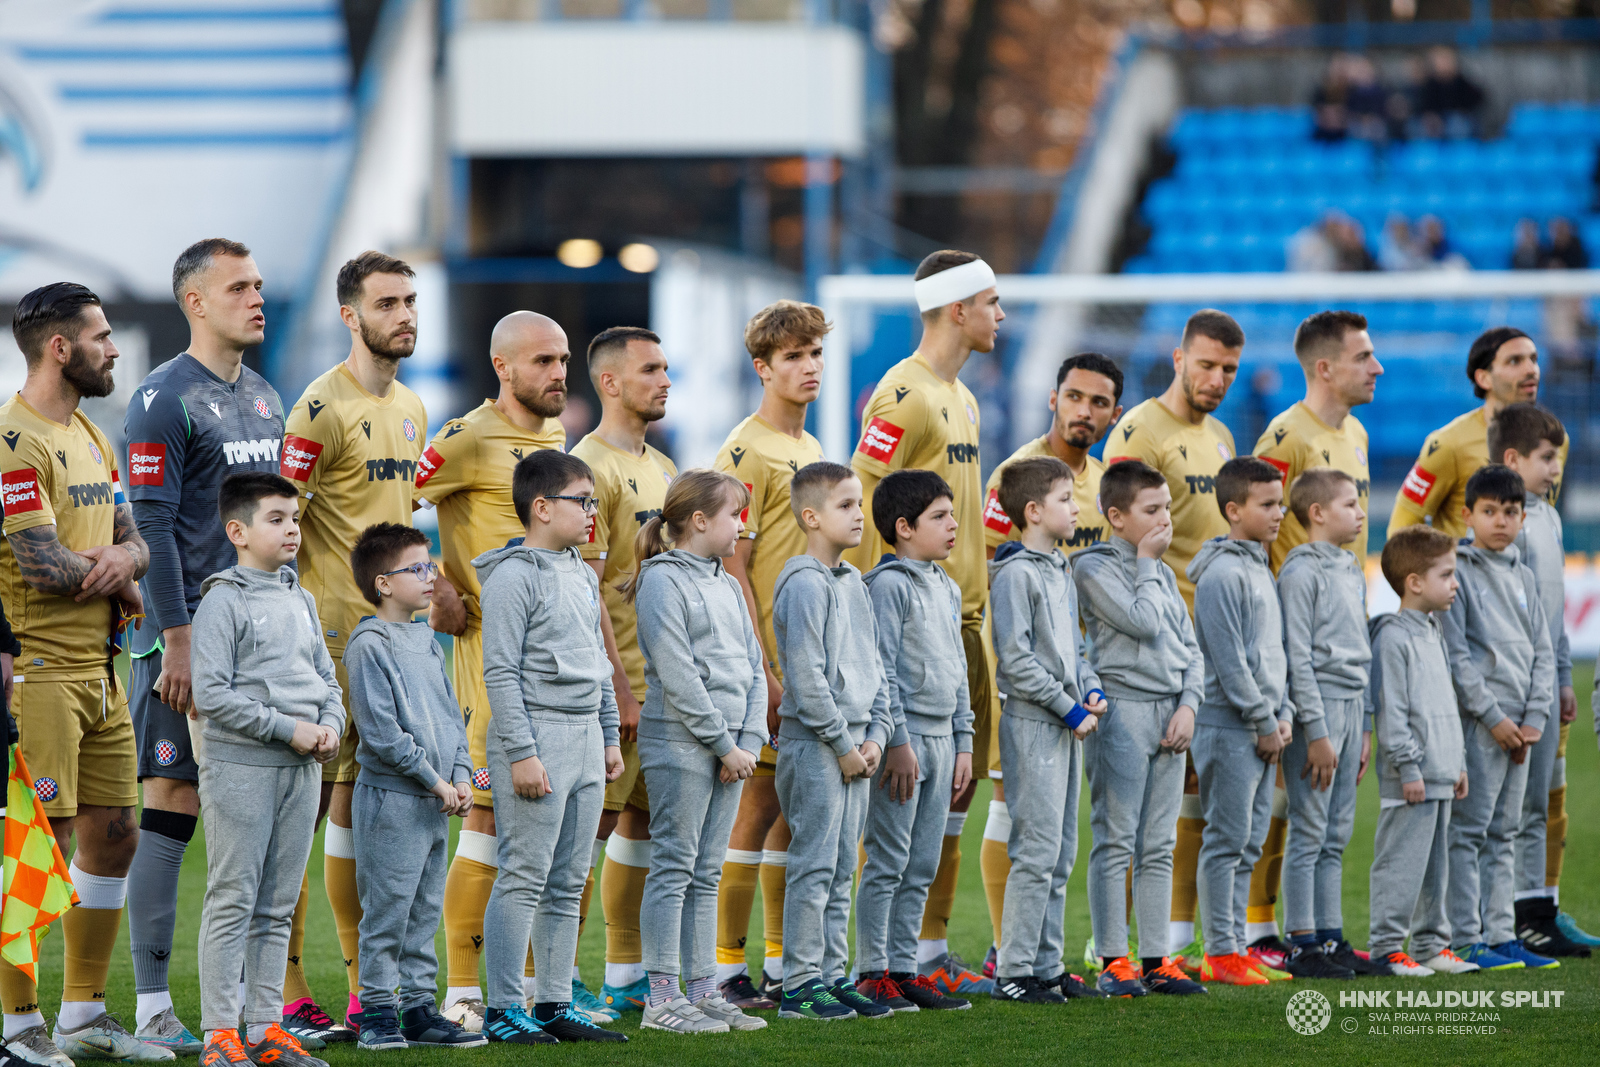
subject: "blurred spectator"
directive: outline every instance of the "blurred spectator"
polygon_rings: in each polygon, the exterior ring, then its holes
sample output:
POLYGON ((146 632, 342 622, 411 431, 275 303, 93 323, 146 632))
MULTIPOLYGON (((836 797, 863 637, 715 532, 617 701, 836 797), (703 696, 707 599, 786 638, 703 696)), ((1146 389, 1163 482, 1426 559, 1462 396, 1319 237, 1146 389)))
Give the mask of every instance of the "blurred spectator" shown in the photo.
POLYGON ((1373 62, 1364 55, 1351 55, 1346 57, 1345 69, 1348 82, 1345 101, 1348 135, 1368 141, 1381 142, 1387 140, 1388 128, 1385 116, 1388 95, 1380 83, 1373 62))
POLYGON ((1381 269, 1387 271, 1410 271, 1426 269, 1432 265, 1429 257, 1414 234, 1408 220, 1402 214, 1394 213, 1389 216, 1379 245, 1378 262, 1381 269))
POLYGON ((1518 222, 1515 229, 1514 244, 1510 259, 1510 268, 1516 270, 1529 270, 1543 268, 1546 256, 1546 249, 1542 246, 1537 225, 1532 219, 1524 218, 1518 222))
POLYGON ((1412 127, 1417 113, 1422 85, 1426 76, 1426 67, 1419 57, 1409 57, 1404 62, 1404 83, 1388 90, 1385 103, 1385 116, 1388 123, 1390 140, 1405 141, 1413 132, 1412 127))
POLYGON ((1417 105, 1423 134, 1428 137, 1464 138, 1476 135, 1478 127, 1478 114, 1485 100, 1483 91, 1460 71, 1458 57, 1453 49, 1441 46, 1428 50, 1428 72, 1420 87, 1417 105))
POLYGON ((1437 269, 1470 270, 1470 263, 1451 243, 1446 233, 1443 221, 1436 215, 1425 215, 1418 223, 1418 241, 1429 267, 1437 269))
POLYGON ((1335 269, 1339 271, 1371 271, 1379 269, 1377 262, 1366 246, 1363 227, 1355 220, 1347 216, 1338 216, 1331 220, 1328 233, 1335 252, 1336 264, 1335 269))
POLYGON ((1330 272, 1338 269, 1338 255, 1329 230, 1339 217, 1337 212, 1329 212, 1319 221, 1296 232, 1287 242, 1286 253, 1287 269, 1293 272, 1310 273, 1330 272))
POLYGON ((1348 133, 1349 121, 1348 102, 1349 82, 1347 71, 1346 56, 1336 53, 1330 59, 1322 82, 1315 91, 1312 98, 1313 118, 1313 139, 1326 142, 1336 142, 1344 139, 1348 133))
POLYGON ((1550 240, 1545 257, 1545 267, 1552 269, 1586 269, 1589 265, 1589 257, 1581 238, 1570 221, 1562 216, 1550 219, 1549 228, 1550 240))

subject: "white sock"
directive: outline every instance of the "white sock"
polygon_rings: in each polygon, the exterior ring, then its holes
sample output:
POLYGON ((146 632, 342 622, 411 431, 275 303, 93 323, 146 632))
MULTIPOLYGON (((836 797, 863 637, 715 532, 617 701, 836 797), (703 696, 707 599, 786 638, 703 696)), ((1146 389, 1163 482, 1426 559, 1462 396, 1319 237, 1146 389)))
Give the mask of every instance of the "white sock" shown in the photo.
POLYGON ((136 1011, 136 1029, 141 1029, 151 1021, 157 1014, 174 1006, 169 989, 163 991, 137 994, 136 1011))
POLYGON ((964 825, 967 819, 968 812, 948 812, 945 835, 959 837, 964 829, 964 825))
POLYGON ((643 963, 616 963, 606 962, 604 983, 615 988, 619 988, 634 984, 645 977, 643 963))
POLYGON ((924 964, 948 953, 948 939, 919 939, 917 946, 916 958, 919 967, 924 964))
POLYGON ((748 974, 748 968, 745 962, 730 964, 716 963, 716 979, 719 986, 724 982, 742 974, 748 974))
POLYGON ((332 822, 330 817, 324 837, 324 856, 355 860, 355 852, 352 828, 340 826, 332 822))
MULTIPOLYGON (((267 1029, 272 1024, 266 1023, 256 1023, 248 1025, 246 1037, 248 1042, 252 1045, 259 1044, 265 1037, 267 1029)), ((329 826, 333 825, 330 821, 329 826)))
POLYGON ((497 838, 493 835, 473 831, 461 830, 458 837, 455 855, 463 857, 490 867, 498 868, 497 838))
POLYGON ((582 980, 579 968, 576 963, 575 963, 572 969, 572 978, 576 981, 582 982, 582 980))
POLYGON ((3 1020, 3 1039, 9 1041, 30 1027, 44 1025, 45 1021, 42 1012, 35 1012, 24 1014, 5 1014, 3 1020))
POLYGON ((464 1000, 474 1000, 483 1001, 482 988, 478 986, 466 987, 452 987, 447 987, 444 1001, 441 1010, 446 1009, 458 1002, 464 1000))
POLYGON ((1169 954, 1180 953, 1194 940, 1194 922, 1171 920, 1169 924, 1169 954))
POLYGON ((242 978, 238 984, 238 1002, 241 1008, 247 1003, 246 985, 242 978))
POLYGON ((1557 905, 1559 910, 1559 886, 1546 886, 1547 889, 1551 898, 1557 905))
POLYGON ((1276 937, 1279 933, 1275 920, 1267 922, 1246 922, 1246 935, 1247 943, 1253 942, 1264 937, 1276 937))
POLYGON ((763 973, 766 978, 772 981, 781 981, 783 977, 782 956, 766 956, 763 960, 763 973))
POLYGON ((535 987, 536 979, 532 976, 523 976, 523 996, 525 1001, 532 1001, 535 994, 535 987))
POLYGON ((991 800, 988 807, 986 822, 983 834, 984 839, 1000 842, 1008 842, 1012 826, 1012 820, 1006 802, 991 800))
POLYGON ((56 1021, 57 1028, 68 1031, 78 1029, 104 1014, 106 1009, 103 1001, 70 1001, 62 1000, 56 1021))

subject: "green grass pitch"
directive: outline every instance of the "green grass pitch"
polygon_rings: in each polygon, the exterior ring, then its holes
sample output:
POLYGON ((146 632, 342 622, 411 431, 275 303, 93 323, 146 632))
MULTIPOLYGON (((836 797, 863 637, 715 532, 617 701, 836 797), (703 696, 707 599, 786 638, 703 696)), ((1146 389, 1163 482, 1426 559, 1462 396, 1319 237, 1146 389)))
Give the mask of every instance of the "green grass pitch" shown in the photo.
MULTIPOLYGON (((1244 989, 1215 986, 1207 997, 1077 1001, 1053 1009, 1031 1009, 979 999, 969 1012, 913 1015, 829 1025, 776 1020, 763 1032, 693 1038, 638 1030, 636 1015, 619 1024, 630 1044, 509 1050, 505 1045, 465 1051, 412 1050, 383 1054, 386 1060, 418 1067, 521 1061, 692 1065, 730 1062, 772 1064, 1004 1064, 1080 1062, 1283 1064, 1342 1062, 1416 1064, 1504 1063, 1593 1064, 1600 1044, 1600 959, 1568 961, 1557 971, 1416 981, 1296 982, 1244 989), (1399 1026, 1440 1026, 1445 1019, 1403 1021, 1390 1012, 1338 1007, 1338 991, 1369 990, 1563 991, 1560 1008, 1496 1007, 1493 1020, 1450 1020, 1449 1025, 1492 1026, 1493 1034, 1457 1035, 1400 1032, 1399 1026), (1288 1027, 1285 1011, 1290 995, 1304 988, 1318 989, 1334 1003, 1331 1024, 1316 1036, 1302 1036, 1288 1027)), ((1590 931, 1600 930, 1600 763, 1589 705, 1593 665, 1583 664, 1576 670, 1579 710, 1568 750, 1569 826, 1561 902, 1590 931)), ((171 971, 175 1004, 186 1023, 198 1027, 197 940, 205 871, 203 842, 199 834, 186 857, 171 971)), ((959 896, 950 929, 951 945, 974 963, 981 960, 992 938, 977 861, 989 788, 985 782, 965 828, 959 896)), ((312 902, 305 951, 305 970, 320 1000, 334 1012, 345 1000, 345 976, 322 884, 320 838, 312 860, 312 902)), ((1355 944, 1365 945, 1368 878, 1377 808, 1376 782, 1370 777, 1362 782, 1356 828, 1345 859, 1345 926, 1355 944)), ((1084 872, 1090 840, 1085 800, 1077 865, 1067 889, 1068 963, 1080 959, 1089 928, 1084 872)), ((110 975, 108 1006, 131 1026, 135 993, 124 922, 110 975)), ((591 988, 598 991, 603 971, 604 934, 598 896, 578 951, 581 969, 591 988)), ((55 931, 41 945, 41 1002, 52 1017, 61 989, 61 940, 55 931)), ((346 1044, 324 1054, 335 1067, 368 1061, 368 1055, 346 1044)), ((759 954, 761 909, 757 901, 749 944, 759 954)), ((443 932, 438 941, 443 991, 443 932)), ((1419 1008, 1419 1015, 1435 1015, 1444 1009, 1419 1008)))

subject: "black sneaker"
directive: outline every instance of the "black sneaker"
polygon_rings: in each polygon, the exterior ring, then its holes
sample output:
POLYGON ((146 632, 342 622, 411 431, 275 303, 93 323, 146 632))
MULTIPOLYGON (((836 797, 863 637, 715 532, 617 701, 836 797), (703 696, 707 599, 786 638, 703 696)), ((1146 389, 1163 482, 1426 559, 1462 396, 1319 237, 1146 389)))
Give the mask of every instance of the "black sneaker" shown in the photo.
POLYGON ((1142 973, 1140 980, 1145 989, 1150 993, 1169 995, 1192 995, 1209 993, 1205 986, 1189 978, 1183 970, 1169 958, 1163 958, 1161 965, 1142 973))
POLYGON ((760 995, 769 999, 775 1004, 780 1004, 784 995, 783 981, 781 977, 774 979, 769 977, 763 968, 759 978, 755 983, 755 988, 760 995))
POLYGON ((896 1013, 903 1012, 916 1012, 920 1010, 919 1005, 906 997, 898 982, 883 971, 860 974, 855 986, 856 992, 896 1013))
POLYGON ((817 1021, 837 1021, 857 1018, 857 1011, 841 1002, 818 981, 814 979, 795 990, 783 992, 779 1008, 779 1018, 812 1020, 817 1021))
POLYGON ((718 986, 718 993, 729 1003, 743 1010, 776 1010, 777 1003, 758 989, 752 982, 748 973, 741 973, 723 982, 718 986))
POLYGON ((487 1044, 487 1038, 481 1033, 471 1032, 440 1014, 431 1003, 406 1009, 400 1016, 400 1032, 410 1045, 440 1046, 461 1048, 478 1047, 487 1044))
POLYGON ((1292 948, 1274 933, 1254 940, 1248 946, 1247 957, 1260 962, 1271 968, 1282 970, 1292 948))
POLYGON ((408 1043, 401 1032, 396 1011, 392 1006, 364 1006, 360 1014, 357 1046, 364 1050, 391 1050, 408 1048, 408 1043))
POLYGON ((1528 949, 1540 955, 1552 957, 1590 957, 1591 948, 1568 938, 1557 925, 1558 908, 1554 900, 1548 897, 1537 897, 1514 902, 1516 935, 1528 949))
POLYGON ((841 979, 828 990, 841 1004, 855 1011, 858 1017, 867 1019, 876 1018, 886 1018, 894 1015, 894 1009, 859 992, 853 983, 841 979))
POLYGON ((1066 999, 1103 999, 1107 996, 1095 986, 1086 983, 1082 977, 1065 971, 1054 979, 1043 980, 1042 984, 1047 988, 1058 992, 1066 999))
POLYGON ((553 1018, 542 1021, 536 1020, 545 1033, 564 1043, 581 1041, 625 1043, 629 1040, 624 1034, 607 1030, 595 1025, 586 1013, 581 1013, 573 1008, 570 1003, 556 1005, 559 1009, 553 1018))
POLYGON ((1386 964, 1380 961, 1374 962, 1357 954, 1348 940, 1330 941, 1322 945, 1324 955, 1331 962, 1352 971, 1356 977, 1369 976, 1390 977, 1392 973, 1386 964))
POLYGON ((559 1043, 557 1037, 544 1031, 527 1012, 521 1004, 504 1009, 486 1008, 482 1033, 491 1041, 529 1045, 559 1043))
POLYGON ((1352 979, 1356 977, 1355 971, 1331 960, 1319 945, 1294 944, 1283 969, 1296 978, 1311 979, 1352 979))
POLYGON ((903 997, 919 1009, 940 1011, 970 1009, 971 1002, 964 999, 948 996, 940 992, 935 984, 926 976, 911 972, 889 974, 898 986, 903 997))
POLYGON ((1035 975, 1013 977, 997 976, 995 980, 995 987, 991 994, 992 999, 1012 1002, 1034 1004, 1056 1004, 1065 1003, 1067 998, 1055 990, 1047 987, 1035 975))

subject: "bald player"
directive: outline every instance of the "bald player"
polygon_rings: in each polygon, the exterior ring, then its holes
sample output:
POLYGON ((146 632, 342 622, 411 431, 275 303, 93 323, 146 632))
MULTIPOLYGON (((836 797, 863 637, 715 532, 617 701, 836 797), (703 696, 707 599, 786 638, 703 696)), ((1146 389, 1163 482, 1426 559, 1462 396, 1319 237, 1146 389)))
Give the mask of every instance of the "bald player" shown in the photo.
MULTIPOLYGON (((469 1030, 480 1031, 485 1007, 479 982, 484 910, 498 870, 493 804, 487 772, 486 743, 490 711, 484 683, 479 579, 471 560, 524 534, 512 503, 512 472, 519 459, 541 449, 563 449, 567 440, 559 417, 565 409, 570 352, 566 333, 551 318, 529 311, 515 311, 497 322, 490 337, 490 363, 500 384, 497 398, 488 399, 463 417, 445 423, 419 459, 415 490, 419 505, 437 509, 444 575, 436 581, 429 621, 434 630, 454 636, 453 681, 468 730, 475 805, 464 821, 446 883, 444 909, 447 955, 447 978, 443 1014, 469 1030)), ((574 1002, 583 999, 575 977, 574 1002)))
POLYGON ((579 550, 599 578, 603 601, 602 630, 618 705, 624 772, 607 785, 595 850, 607 853, 600 886, 606 926, 606 974, 599 999, 613 1013, 643 1010, 649 989, 643 968, 639 917, 650 854, 649 803, 637 750, 638 719, 646 691, 634 606, 619 587, 635 571, 635 541, 642 526, 663 508, 667 486, 678 471, 669 458, 645 442, 648 426, 664 417, 671 383, 659 336, 646 328, 625 326, 605 329, 591 341, 588 351, 589 374, 602 408, 600 424, 573 447, 572 454, 584 460, 593 472, 597 505, 590 542, 579 550))
MULTIPOLYGON (((1305 469, 1329 466, 1347 473, 1354 479, 1362 512, 1368 512, 1370 485, 1367 431, 1350 410, 1371 402, 1383 368, 1377 360, 1365 317, 1352 311, 1326 310, 1307 317, 1296 329, 1293 346, 1306 380, 1305 398, 1273 419, 1255 445, 1255 453, 1283 473, 1285 494, 1305 469)), ((1275 911, 1286 844, 1288 800, 1280 764, 1263 852, 1253 871, 1246 913, 1246 938, 1250 951, 1269 965, 1281 969, 1289 952, 1279 936, 1275 911)), ((1284 515, 1277 539, 1269 545, 1269 562, 1276 575, 1289 551, 1308 540, 1307 532, 1291 510, 1284 515)), ((1354 542, 1345 545, 1365 567, 1369 528, 1364 527, 1354 542)), ((1363 746, 1370 745, 1369 735, 1363 735, 1363 746)))
MULTIPOLYGON (((863 486, 866 523, 860 547, 845 557, 861 571, 868 571, 889 548, 872 525, 870 499, 877 482, 895 469, 925 469, 940 474, 953 489, 956 518, 961 529, 951 558, 941 562, 962 591, 962 629, 975 731, 973 762, 976 778, 999 766, 997 731, 999 707, 995 689, 993 654, 986 627, 988 591, 984 544, 980 533, 983 499, 979 460, 979 413, 976 398, 957 377, 973 352, 992 352, 1003 315, 992 269, 973 253, 945 249, 926 256, 916 271, 915 292, 924 331, 916 351, 886 372, 874 390, 863 414, 863 433, 851 463, 863 486)), ((953 905, 960 859, 959 836, 975 789, 971 786, 952 802, 938 870, 927 901, 918 953, 919 970, 947 994, 990 992, 993 981, 971 971, 960 957, 949 952, 946 929, 953 905)))
MULTIPOLYGON (((1173 351, 1174 380, 1162 394, 1141 403, 1126 413, 1111 431, 1104 453, 1108 466, 1126 458, 1140 459, 1164 474, 1171 492, 1173 537, 1163 559, 1177 575, 1179 590, 1193 613, 1194 584, 1187 576, 1187 567, 1204 541, 1229 534, 1228 525, 1216 503, 1213 481, 1221 466, 1236 454, 1231 432, 1211 414, 1221 405, 1237 374, 1246 337, 1233 317, 1213 309, 1202 309, 1189 317, 1178 347, 1173 351)), ((1173 902, 1169 954, 1197 962, 1199 948, 1186 949, 1194 939, 1197 861, 1204 821, 1200 814, 1197 782, 1190 763, 1178 826, 1178 839, 1174 854, 1173 902)))
MULTIPOLYGON (((1058 369, 1056 388, 1049 393, 1048 404, 1053 416, 1049 432, 1021 447, 992 471, 987 484, 983 523, 988 556, 992 558, 999 546, 1020 536, 998 501, 998 489, 1005 469, 1020 459, 1051 455, 1065 462, 1074 473, 1074 498, 1080 513, 1074 537, 1057 545, 1067 556, 1108 536, 1108 525, 1097 500, 1105 464, 1088 453, 1122 414, 1121 399, 1124 381, 1122 371, 1110 357, 1092 351, 1069 356, 1058 369)), ((984 973, 991 978, 999 940, 1006 878, 1010 869, 1008 849, 1011 821, 999 772, 991 770, 995 792, 988 811, 979 861, 995 939, 984 964, 984 973)))

